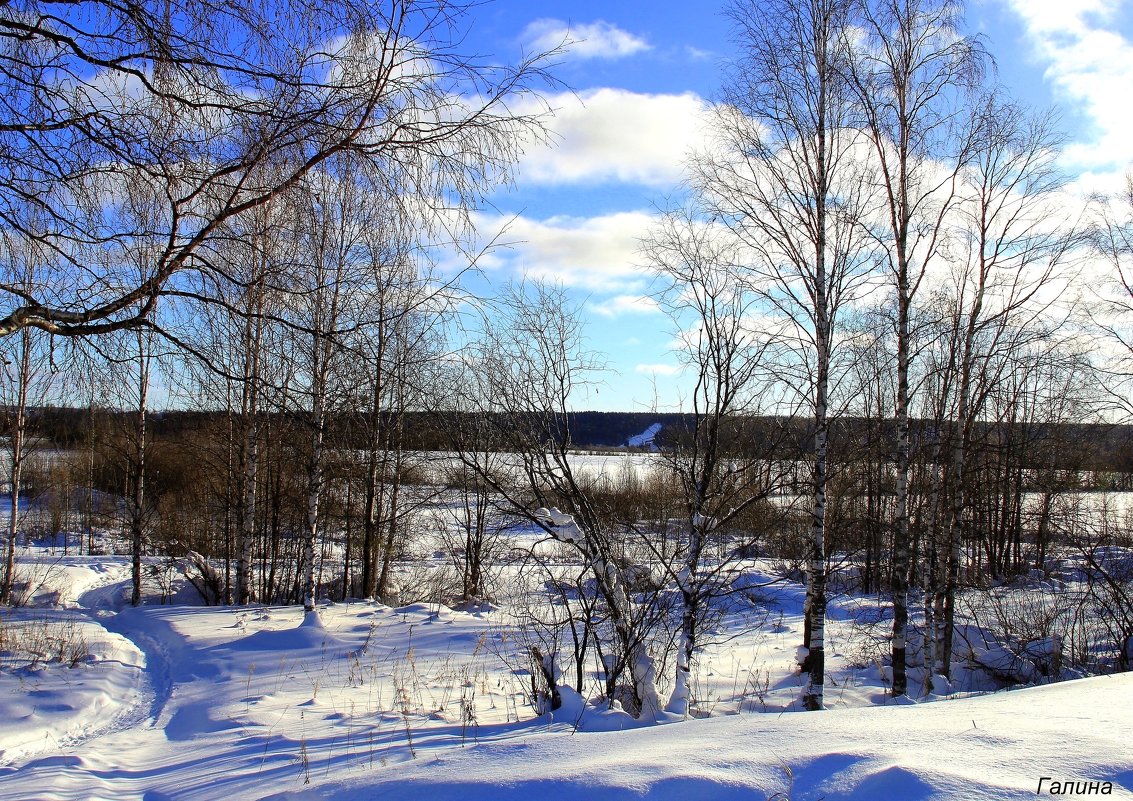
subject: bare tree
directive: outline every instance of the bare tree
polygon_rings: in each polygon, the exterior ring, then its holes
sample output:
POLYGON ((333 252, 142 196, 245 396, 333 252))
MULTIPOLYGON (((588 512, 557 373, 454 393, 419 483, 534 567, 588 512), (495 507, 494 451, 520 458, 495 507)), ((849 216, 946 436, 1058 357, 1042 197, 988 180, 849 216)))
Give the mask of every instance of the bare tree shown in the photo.
POLYGON ((136 391, 134 410, 135 426, 131 432, 132 448, 129 464, 129 480, 130 494, 128 503, 131 550, 131 604, 137 607, 142 601, 142 563, 146 517, 147 447, 148 443, 147 422, 152 365, 154 359, 153 334, 139 329, 132 333, 136 346, 136 354, 130 359, 137 368, 136 382, 133 387, 136 391))
MULTIPOLYGON (((271 354, 282 348, 286 319, 282 307, 291 290, 285 274, 291 260, 283 252, 286 197, 280 197, 230 222, 209 246, 209 259, 228 280, 218 283, 203 273, 197 276, 202 284, 196 292, 217 302, 180 308, 187 320, 174 322, 179 332, 186 377, 194 384, 187 391, 227 410, 228 430, 220 446, 225 452, 225 485, 224 492, 226 543, 235 529, 235 587, 230 600, 246 605, 254 598, 254 557, 260 494, 259 482, 265 406, 272 387, 271 354)), ((231 546, 226 544, 226 576, 231 558, 231 546)))
POLYGON ((108 410, 109 431, 92 445, 89 484, 118 499, 108 520, 120 525, 128 541, 131 559, 131 605, 141 605, 144 578, 143 563, 153 511, 149 488, 152 435, 150 428, 151 393, 158 378, 160 363, 167 354, 158 348, 157 336, 151 331, 134 328, 76 342, 70 359, 72 367, 81 366, 85 383, 89 383, 91 418, 96 401, 108 410))
POLYGON ((422 385, 429 384, 432 368, 444 346, 445 317, 450 313, 451 282, 436 279, 416 239, 415 220, 406 217, 393 198, 382 201, 371 195, 361 215, 360 250, 364 297, 356 331, 347 343, 359 366, 357 406, 365 444, 366 474, 364 497, 362 553, 362 590, 364 597, 384 597, 390 592, 391 568, 397 536, 413 506, 403 498, 403 477, 413 458, 406 443, 406 414, 418 400, 422 385))
MULTIPOLYGON (((285 297, 304 276, 298 258, 271 264, 293 274, 268 277, 241 236, 263 237, 279 208, 309 194, 309 187, 327 180, 362 183, 412 236, 398 240, 399 251, 464 244, 471 233, 469 211, 488 188, 504 180, 523 146, 543 138, 548 109, 536 93, 551 80, 543 70, 546 53, 505 66, 467 51, 467 6, 442 0, 398 0, 376 6, 349 0, 279 10, 239 3, 222 7, 195 1, 122 7, 96 0, 77 4, 33 1, 0 12, 0 33, 10 45, 0 56, 0 73, 8 98, 1 124, 0 217, 9 249, 33 243, 47 256, 40 281, 32 288, 16 274, 0 285, 0 334, 33 327, 68 336, 91 336, 139 326, 162 334, 222 378, 224 397, 234 394, 229 495, 225 538, 236 521, 236 600, 250 599, 252 545, 257 516, 263 389, 276 383, 280 399, 297 397, 262 359, 265 338, 273 329, 307 335, 333 350, 342 347, 347 332, 299 320, 291 306, 265 307, 265 296, 285 297), (224 318, 239 352, 201 345, 198 320, 224 318)), ((308 500, 318 497, 320 437, 313 439, 308 500)), ((279 503, 270 511, 273 548, 280 543, 279 503)), ((329 358, 318 358, 310 385, 316 388, 329 358)), ((307 528, 316 531, 317 504, 311 503, 307 528)), ((313 420, 325 419, 325 409, 311 406, 313 420)), ((369 325, 363 313, 352 324, 369 325)))
POLYGON ((435 419, 448 429, 449 440, 464 464, 486 483, 510 512, 536 526, 580 556, 609 621, 610 637, 597 645, 606 656, 606 696, 611 702, 618 700, 637 717, 654 718, 663 710, 658 694, 655 660, 649 652, 648 635, 657 621, 657 608, 631 597, 631 571, 623 556, 626 526, 607 513, 598 494, 572 457, 573 439, 569 413, 591 384, 602 361, 586 348, 579 314, 561 289, 536 284, 511 288, 489 305, 478 341, 469 348, 464 372, 449 381, 453 397, 442 398, 435 419), (483 461, 461 451, 463 438, 458 426, 476 416, 491 426, 493 439, 502 452, 514 454, 514 462, 503 474, 487 470, 483 461))
MULTIPOLYGON (((665 711, 686 717, 691 701, 692 663, 703 644, 710 603, 728 589, 733 559, 707 560, 705 550, 711 532, 725 529, 780 484, 772 455, 779 441, 759 417, 767 403, 769 359, 776 341, 752 326, 761 297, 737 272, 740 248, 721 231, 682 210, 673 210, 665 217, 644 246, 645 257, 666 284, 662 304, 680 330, 681 354, 692 382, 691 394, 685 399, 687 424, 670 427, 660 459, 678 480, 684 505, 681 535, 669 554, 666 541, 653 547, 681 597, 674 686, 665 711)), ((670 537, 667 524, 661 531, 662 541, 670 537)))
POLYGON ((1104 261, 1108 271, 1095 290, 1100 302, 1093 311, 1093 321, 1102 331, 1115 350, 1114 358, 1108 360, 1107 371, 1114 379, 1107 388, 1113 403, 1125 416, 1133 411, 1133 401, 1130 396, 1130 380, 1133 376, 1133 329, 1130 324, 1133 314, 1133 173, 1128 173, 1122 190, 1111 196, 1094 198, 1094 218, 1091 230, 1095 248, 1104 261))
POLYGON ((871 226, 885 254, 895 300, 896 368, 896 506, 893 524, 893 581, 894 617, 892 646, 893 694, 898 697, 907 691, 906 662, 910 552, 908 503, 910 460, 910 320, 914 301, 930 264, 938 257, 943 244, 944 220, 957 195, 960 170, 970 156, 972 140, 965 96, 981 79, 983 58, 979 43, 959 32, 961 6, 953 0, 860 0, 857 15, 860 27, 846 33, 852 52, 847 76, 864 118, 863 126, 873 148, 873 171, 881 198, 881 209, 871 226))
POLYGON ((468 54, 463 45, 466 8, 446 0, 400 0, 378 4, 334 0, 329 4, 268 8, 249 3, 147 2, 127 6, 96 0, 77 3, 29 0, 5 6, 0 14, 0 73, 5 99, 0 125, 0 218, 8 238, 37 245, 52 255, 42 281, 31 290, 18 279, 1 285, 0 335, 28 325, 61 335, 87 335, 152 321, 159 296, 184 292, 179 278, 185 273, 210 272, 217 281, 226 278, 208 258, 208 246, 226 224, 279 196, 337 156, 352 154, 426 208, 445 192, 466 200, 507 172, 525 136, 542 136, 543 108, 536 102, 530 114, 515 111, 544 78, 539 55, 505 67, 468 54), (115 213, 103 202, 126 182, 137 184, 155 201, 157 213, 144 220, 115 213), (141 265, 126 257, 138 238, 163 244, 141 265))
POLYGON ((451 534, 445 534, 449 553, 460 576, 460 599, 466 603, 474 603, 489 598, 489 572, 499 564, 498 558, 509 545, 504 536, 514 520, 501 510, 491 487, 481 478, 482 474, 498 476, 506 469, 508 455, 494 450, 489 426, 477 414, 462 429, 468 435, 467 447, 462 449, 462 460, 447 470, 449 489, 445 515, 453 530, 451 534), (473 469, 465 463, 469 458, 479 466, 473 469))
POLYGON ((811 677, 802 697, 807 709, 821 709, 824 678, 824 629, 826 598, 826 493, 831 371, 836 354, 835 333, 840 309, 854 300, 870 270, 870 250, 862 235, 861 218, 869 182, 864 179, 861 160, 862 143, 853 130, 859 118, 847 80, 847 29, 852 23, 853 4, 845 0, 781 0, 771 4, 740 0, 729 7, 741 53, 724 90, 725 103, 713 116, 712 125, 719 147, 694 159, 692 181, 712 217, 719 220, 749 249, 737 279, 752 282, 763 296, 766 312, 780 318, 785 341, 793 342, 798 370, 794 371, 793 389, 806 400, 813 422, 812 518, 804 640, 804 669, 811 677))
POLYGON ((973 157, 964 172, 963 198, 957 205, 953 240, 959 243, 950 286, 954 288, 950 363, 955 373, 955 428, 949 462, 951 499, 944 551, 948 557, 942 585, 936 590, 930 620, 935 619, 937 631, 929 629, 934 672, 949 678, 962 543, 967 535, 965 489, 967 482, 968 450, 987 395, 1003 378, 996 373, 1008 363, 1000 354, 1025 351, 1031 342, 1049 337, 1067 311, 1064 300, 1070 276, 1064 264, 1077 236, 1059 195, 1063 180, 1055 165, 1059 142, 1051 116, 1036 117, 992 94, 979 106, 973 157))
POLYGON ((365 200, 352 180, 349 165, 340 165, 344 170, 334 173, 316 172, 292 198, 296 221, 290 240, 296 249, 292 274, 301 280, 294 288, 291 332, 297 370, 290 378, 295 398, 301 402, 300 415, 310 434, 306 452, 306 513, 300 581, 302 603, 307 614, 315 613, 316 577, 315 550, 324 522, 320 510, 326 479, 325 437, 335 391, 334 383, 343 359, 343 332, 353 326, 351 299, 359 277, 354 252, 360 237, 360 220, 355 212, 365 200))
POLYGON ((236 510, 237 538, 236 604, 248 604, 253 598, 253 549, 257 516, 257 486, 260 459, 261 413, 264 391, 266 350, 272 337, 271 319, 279 313, 275 309, 280 293, 274 286, 279 259, 277 210, 281 203, 267 203, 246 217, 248 240, 240 255, 242 269, 238 271, 235 324, 238 334, 232 340, 236 347, 238 386, 240 397, 237 434, 238 497, 236 510))
POLYGON ((6 535, 5 564, 0 593, 0 604, 10 604, 14 601, 15 563, 17 541, 19 537, 22 511, 20 494, 24 489, 25 465, 35 446, 35 436, 28 430, 30 405, 44 401, 51 386, 53 375, 52 361, 47 350, 50 346, 43 335, 32 331, 22 331, 0 355, 3 359, 3 370, 0 385, 6 408, 5 414, 7 474, 10 498, 10 506, 6 535))

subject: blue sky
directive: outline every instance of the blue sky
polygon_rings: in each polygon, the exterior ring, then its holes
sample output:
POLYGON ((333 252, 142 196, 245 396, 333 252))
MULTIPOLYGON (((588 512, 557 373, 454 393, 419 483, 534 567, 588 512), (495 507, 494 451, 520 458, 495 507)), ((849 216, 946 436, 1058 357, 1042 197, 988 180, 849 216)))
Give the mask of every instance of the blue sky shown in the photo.
MULTIPOLYGON (((504 238, 511 246, 492 253, 484 264, 492 282, 531 274, 563 283, 583 306, 591 347, 606 354, 610 370, 595 394, 575 401, 579 408, 634 411, 672 410, 679 398, 678 360, 671 350, 672 325, 649 299, 651 280, 636 249, 658 207, 678 189, 683 158, 701 138, 697 115, 717 95, 722 61, 733 54, 723 2, 678 3, 668 0, 615 2, 497 0, 474 9, 473 37, 482 50, 507 58, 569 37, 574 40, 553 72, 574 92, 554 93, 556 145, 531 149, 519 164, 514 186, 491 197, 494 207, 477 216, 480 228, 489 235, 507 224, 504 238)), ((1107 0, 984 0, 967 6, 967 29, 982 34, 1010 93, 1036 107, 1057 107, 1069 140, 1063 162, 1080 195, 1117 188, 1133 157, 1133 3, 1107 0)))

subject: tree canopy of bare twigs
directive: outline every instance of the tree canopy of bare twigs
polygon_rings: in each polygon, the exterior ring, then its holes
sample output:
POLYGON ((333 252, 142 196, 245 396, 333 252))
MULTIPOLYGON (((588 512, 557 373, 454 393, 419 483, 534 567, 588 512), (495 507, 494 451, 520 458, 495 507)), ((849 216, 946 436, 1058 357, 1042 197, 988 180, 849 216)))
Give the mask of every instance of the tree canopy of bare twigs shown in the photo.
POLYGON ((133 3, 18 0, 0 7, 0 245, 10 254, 36 248, 42 265, 32 282, 16 268, 0 280, 0 335, 30 326, 61 335, 87 335, 154 322, 158 298, 169 294, 222 303, 217 293, 201 297, 186 274, 205 273, 216 283, 241 280, 223 269, 210 246, 231 227, 340 157, 374 174, 379 192, 394 198, 422 225, 460 227, 460 210, 506 174, 524 140, 543 137, 543 115, 515 113, 516 100, 533 94, 546 78, 539 55, 506 67, 468 53, 461 42, 468 23, 465 5, 444 0, 340 0, 286 5, 202 0, 133 3), (148 258, 133 258, 140 246, 148 258))

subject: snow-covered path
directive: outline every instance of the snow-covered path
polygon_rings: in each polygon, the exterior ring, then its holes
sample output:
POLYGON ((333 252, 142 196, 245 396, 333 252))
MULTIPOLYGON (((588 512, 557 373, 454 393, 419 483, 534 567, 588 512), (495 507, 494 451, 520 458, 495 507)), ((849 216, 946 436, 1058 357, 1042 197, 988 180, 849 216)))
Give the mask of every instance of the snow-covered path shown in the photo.
MULTIPOLYGON (((116 732, 131 729, 143 720, 152 693, 145 655, 127 635, 110 632, 103 624, 105 616, 82 608, 76 596, 121 591, 124 566, 113 558, 95 563, 80 558, 53 558, 41 560, 46 574, 42 585, 66 588, 51 592, 60 608, 13 610, 8 624, 30 630, 53 631, 75 643, 76 650, 88 652, 76 668, 48 662, 3 676, 4 684, 16 684, 16 693, 3 695, 4 726, 0 730, 0 776, 13 770, 12 765, 42 753, 80 750, 89 742, 116 732)), ((47 756, 42 760, 49 764, 57 758, 47 756)))
MULTIPOLYGON (((1109 676, 963 699, 917 704, 878 704, 869 685, 848 692, 858 705, 820 713, 742 714, 642 728, 622 713, 585 711, 576 695, 553 718, 535 718, 526 702, 529 678, 521 665, 507 663, 512 631, 493 613, 464 613, 422 604, 396 609, 369 603, 333 604, 311 619, 295 608, 209 608, 178 606, 121 607, 124 565, 108 558, 83 576, 77 564, 68 566, 81 590, 61 608, 35 612, 82 625, 93 659, 73 667, 55 664, 22 675, 0 674, 0 801, 113 799, 131 801, 290 799, 404 799, 418 801, 669 799, 752 799, 756 801, 888 801, 1035 798, 1040 780, 1110 782, 1111 798, 1133 798, 1133 752, 1127 741, 1133 718, 1133 675, 1109 676), (574 731, 580 713, 586 730, 574 731)), ((787 611, 761 646, 772 660, 787 660, 797 588, 771 589, 787 611)))
MULTIPOLYGON (((132 662, 103 660, 74 667, 51 665, 29 680, 52 688, 24 693, 28 709, 19 710, 10 696, 0 702, 0 717, 24 720, 23 741, 10 727, 0 734, 0 799, 143 799, 254 798, 301 783, 317 772, 324 778, 340 771, 410 761, 417 752, 449 747, 471 737, 469 723, 450 710, 463 704, 461 686, 489 681, 474 659, 461 665, 457 660, 475 654, 484 630, 484 619, 423 606, 395 610, 371 604, 333 607, 323 612, 332 630, 294 608, 220 609, 160 606, 108 611, 108 601, 122 598, 118 587, 95 583, 79 599, 96 607, 52 612, 81 620, 94 651, 105 651, 111 643, 133 655, 132 662), (100 704, 76 702, 75 687, 81 684, 96 684, 106 701, 100 704), (54 719, 38 698, 60 699, 54 719), (379 641, 372 635, 379 628, 388 634, 379 641)), ((486 723, 475 731, 483 737, 523 729, 514 699, 509 707, 500 692, 485 692, 480 702, 486 723), (508 723, 501 725, 488 721, 498 698, 508 723)))

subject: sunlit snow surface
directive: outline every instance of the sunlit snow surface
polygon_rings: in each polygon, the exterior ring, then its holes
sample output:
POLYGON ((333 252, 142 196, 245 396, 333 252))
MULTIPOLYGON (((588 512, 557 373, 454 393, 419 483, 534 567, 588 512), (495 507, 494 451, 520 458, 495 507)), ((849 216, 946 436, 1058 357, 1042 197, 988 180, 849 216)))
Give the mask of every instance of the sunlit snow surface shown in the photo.
POLYGON ((758 590, 763 613, 732 618, 721 642, 702 656, 696 687, 706 719, 643 726, 621 712, 599 711, 570 694, 556 716, 536 716, 530 704, 530 680, 508 612, 488 607, 459 612, 429 603, 395 609, 364 602, 321 606, 317 619, 292 608, 121 607, 129 568, 123 557, 41 557, 46 569, 41 596, 54 606, 16 611, 4 624, 72 621, 90 654, 73 667, 55 662, 0 672, 0 799, 314 799, 589 799, 1035 799, 1039 779, 1112 781, 1114 798, 1133 798, 1133 675, 1112 676, 920 704, 896 704, 886 697, 877 665, 864 662, 853 619, 874 601, 844 597, 831 605, 829 711, 813 714, 792 712, 800 680, 791 668, 800 625, 801 587, 777 585, 758 590))

